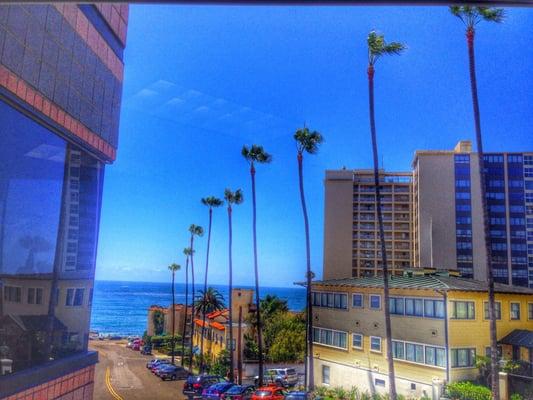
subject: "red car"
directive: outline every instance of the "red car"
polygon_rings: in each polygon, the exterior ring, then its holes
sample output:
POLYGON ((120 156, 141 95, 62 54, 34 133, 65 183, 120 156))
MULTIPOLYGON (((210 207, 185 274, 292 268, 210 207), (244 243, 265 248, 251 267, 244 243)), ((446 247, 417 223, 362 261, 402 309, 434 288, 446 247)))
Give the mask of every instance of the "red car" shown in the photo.
POLYGON ((143 345, 143 341, 141 340, 135 340, 132 345, 131 348, 132 350, 139 351, 143 345))
POLYGON ((276 385, 270 385, 268 386, 260 387, 252 394, 251 400, 284 400, 284 389, 276 385))

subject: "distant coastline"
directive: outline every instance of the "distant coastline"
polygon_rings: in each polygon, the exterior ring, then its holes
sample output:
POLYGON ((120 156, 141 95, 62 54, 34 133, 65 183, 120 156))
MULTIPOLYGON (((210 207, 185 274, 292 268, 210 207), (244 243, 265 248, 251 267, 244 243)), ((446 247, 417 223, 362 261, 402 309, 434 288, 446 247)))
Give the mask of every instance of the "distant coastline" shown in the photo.
MULTIPOLYGON (((139 282, 95 280, 95 284, 90 329, 103 334, 130 335, 141 335, 146 328, 147 316, 147 310, 149 306, 154 305, 168 306, 171 302, 171 282, 139 282)), ((290 310, 297 311, 303 310, 305 306, 305 291, 303 287, 296 286, 292 287, 273 287, 261 286, 260 291, 261 298, 267 295, 275 295, 287 301, 290 310)), ((176 303, 185 303, 185 284, 176 282, 176 303)), ((218 290, 227 299, 227 285, 210 285, 218 290)), ((252 288, 252 286, 237 285, 235 287, 252 288)), ((196 285, 196 290, 201 289, 201 285, 196 285)))

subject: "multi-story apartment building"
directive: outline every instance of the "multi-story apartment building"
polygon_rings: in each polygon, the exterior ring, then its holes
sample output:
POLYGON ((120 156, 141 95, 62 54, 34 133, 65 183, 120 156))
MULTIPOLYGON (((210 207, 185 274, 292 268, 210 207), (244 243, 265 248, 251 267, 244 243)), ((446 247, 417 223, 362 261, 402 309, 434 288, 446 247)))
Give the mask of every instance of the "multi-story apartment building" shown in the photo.
MULTIPOLYGON (((462 141, 451 151, 416 151, 413 163, 414 267, 433 267, 459 270, 463 276, 483 280, 486 276, 486 254, 483 232, 483 220, 480 191, 478 158, 469 141, 462 141)), ((490 223, 490 240, 494 277, 497 282, 533 287, 533 153, 485 153, 486 193, 490 223)))
MULTIPOLYGON (((449 276, 446 272, 426 274, 419 272, 390 278, 390 308, 392 324, 393 353, 398 393, 419 397, 424 395, 438 400, 444 383, 476 378, 479 372, 475 365, 475 355, 486 355, 490 350, 487 292, 487 284, 475 280, 449 276)), ((347 389, 356 386, 363 390, 387 393, 389 383, 383 303, 383 280, 379 277, 362 277, 320 281, 313 284, 314 344, 315 385, 343 386, 347 389)), ((501 358, 518 362, 521 369, 514 372, 530 375, 533 361, 533 289, 496 283, 497 338, 499 342, 501 358)))
POLYGON ((110 4, 8 4, 0 5, 0 111, 2 130, 0 137, 0 399, 16 397, 47 399, 72 398, 92 399, 94 371, 97 355, 87 349, 103 181, 105 165, 113 162, 116 156, 123 73, 123 54, 125 46, 129 6, 110 4))
MULTIPOLYGON (((417 150, 412 164, 413 172, 397 173, 380 172, 387 252, 390 269, 396 274, 408 267, 458 270, 463 277, 486 280, 486 252, 484 241, 478 160, 470 141, 460 141, 453 150, 417 150)), ((490 222, 490 240, 494 277, 497 282, 533 287, 533 152, 518 153, 489 153, 485 154, 486 174, 486 188, 490 222)), ((373 179, 371 171, 326 171, 325 188, 324 279, 374 275, 381 272, 380 248, 377 233, 377 220, 373 179)))
MULTIPOLYGON (((324 278, 329 279, 345 277, 372 276, 380 274, 382 270, 381 251, 377 221, 375 188, 373 170, 339 170, 337 171, 326 171, 325 188, 324 264, 324 278)), ((380 171, 381 196, 385 234, 385 243, 390 271, 400 274, 403 269, 413 266, 412 249, 412 195, 411 172, 390 172, 380 171)))
MULTIPOLYGON (((147 315, 147 336, 162 335, 172 335, 172 305, 165 307, 157 305, 153 305, 149 307, 147 315), (155 321, 156 319, 160 321, 158 327, 155 321)), ((192 313, 191 307, 187 307, 187 320, 185 314, 186 308, 184 304, 174 304, 174 327, 176 335, 181 335, 183 331, 184 325, 190 323, 190 320, 192 313)))

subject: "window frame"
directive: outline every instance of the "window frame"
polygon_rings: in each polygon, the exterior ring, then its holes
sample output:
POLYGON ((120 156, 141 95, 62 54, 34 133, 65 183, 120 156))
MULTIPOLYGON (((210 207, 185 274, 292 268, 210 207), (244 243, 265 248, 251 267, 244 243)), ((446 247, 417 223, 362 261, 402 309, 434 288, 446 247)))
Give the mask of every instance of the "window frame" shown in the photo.
POLYGON ((450 349, 450 367, 454 369, 469 369, 476 368, 475 365, 475 359, 477 355, 476 348, 474 347, 467 347, 463 348, 454 348, 450 349), (471 360, 472 364, 467 366, 460 366, 454 365, 454 352, 461 351, 461 350, 465 351, 469 351, 469 358, 471 358, 471 360))
MULTIPOLYGON (((483 319, 486 320, 490 320, 488 313, 489 311, 488 307, 489 303, 488 301, 483 301, 483 309, 484 307, 483 314, 483 319)), ((501 301, 495 301, 495 310, 496 308, 496 304, 499 304, 499 318, 498 316, 498 312, 496 312, 497 316, 496 320, 501 320, 502 316, 502 305, 501 301)))
POLYGON ((84 306, 85 298, 85 287, 68 287, 67 289, 66 287, 65 303, 65 307, 82 307, 84 306), (80 290, 83 291, 81 302, 81 304, 75 304, 76 295, 80 290), (73 290, 72 294, 71 303, 70 305, 68 301, 69 299, 69 290, 73 290))
POLYGON ((469 321, 476 320, 476 302, 473 300, 451 300, 452 307, 450 319, 460 321, 469 321), (467 307, 466 310, 467 314, 466 318, 458 318, 457 315, 457 303, 466 303, 467 307), (469 308, 468 304, 470 303, 473 304, 473 316, 469 318, 469 308))
POLYGON ((382 338, 378 336, 370 336, 370 351, 376 353, 380 353, 381 355, 383 351, 383 347, 382 338), (374 349, 372 341, 374 339, 379 339, 379 350, 374 349))
POLYGON ((365 294, 356 292, 357 293, 352 293, 352 308, 364 309, 364 304, 365 303, 364 299, 364 295, 365 294), (354 300, 356 296, 360 296, 361 298, 361 305, 359 306, 354 305, 354 300))
POLYGON ((520 321, 521 319, 521 303, 519 302, 511 302, 513 301, 509 302, 509 320, 512 321, 520 321), (517 318, 513 318, 513 305, 518 305, 518 316, 517 318))
POLYGON ((2 289, 3 299, 4 302, 19 304, 23 303, 23 286, 9 285, 4 284, 2 289), (8 299, 8 295, 7 288, 11 289, 15 289, 15 300, 8 299), (18 289, 18 296, 16 295, 17 291, 16 289, 18 289), (16 300, 18 297, 18 301, 16 300))
POLYGON ((364 335, 359 333, 352 333, 352 347, 353 349, 362 350, 364 349, 364 335), (361 344, 359 347, 354 345, 354 339, 356 336, 360 337, 360 340, 361 344))
POLYGON ((369 294, 369 308, 372 310, 381 310, 382 308, 382 298, 381 294, 369 294), (377 297, 379 300, 379 307, 377 308, 372 306, 372 299, 377 297))

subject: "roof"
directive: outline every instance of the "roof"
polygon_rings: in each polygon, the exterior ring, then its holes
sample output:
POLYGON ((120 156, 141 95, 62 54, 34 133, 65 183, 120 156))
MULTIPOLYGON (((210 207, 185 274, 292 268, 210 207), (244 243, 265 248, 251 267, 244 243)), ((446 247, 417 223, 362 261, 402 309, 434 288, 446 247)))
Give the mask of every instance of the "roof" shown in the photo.
POLYGON ((528 348, 533 349, 533 331, 527 330, 522 330, 516 329, 503 338, 498 342, 501 344, 505 344, 524 347, 528 348))
POLYGON ((224 325, 218 322, 211 322, 210 326, 218 330, 225 330, 225 329, 224 325))
MULTIPOLYGON (((392 276, 389 280, 389 288, 394 289, 436 290, 449 291, 487 292, 488 288, 487 283, 471 279, 457 277, 436 275, 416 275, 414 276, 392 276)), ((352 287, 358 287, 379 288, 383 287, 383 277, 363 277, 361 278, 354 278, 336 279, 313 282, 313 286, 352 287)), ((509 293, 516 294, 533 295, 533 290, 525 287, 505 285, 506 284, 495 283, 495 293, 509 293)))
POLYGON ((216 317, 220 316, 224 316, 224 314, 228 313, 228 309, 224 309, 222 310, 218 310, 207 314, 206 317, 210 319, 216 318, 216 317))
POLYGON ((195 319, 195 324, 201 327, 203 326, 205 327, 209 326, 208 325, 207 321, 205 324, 202 320, 198 319, 195 319))

